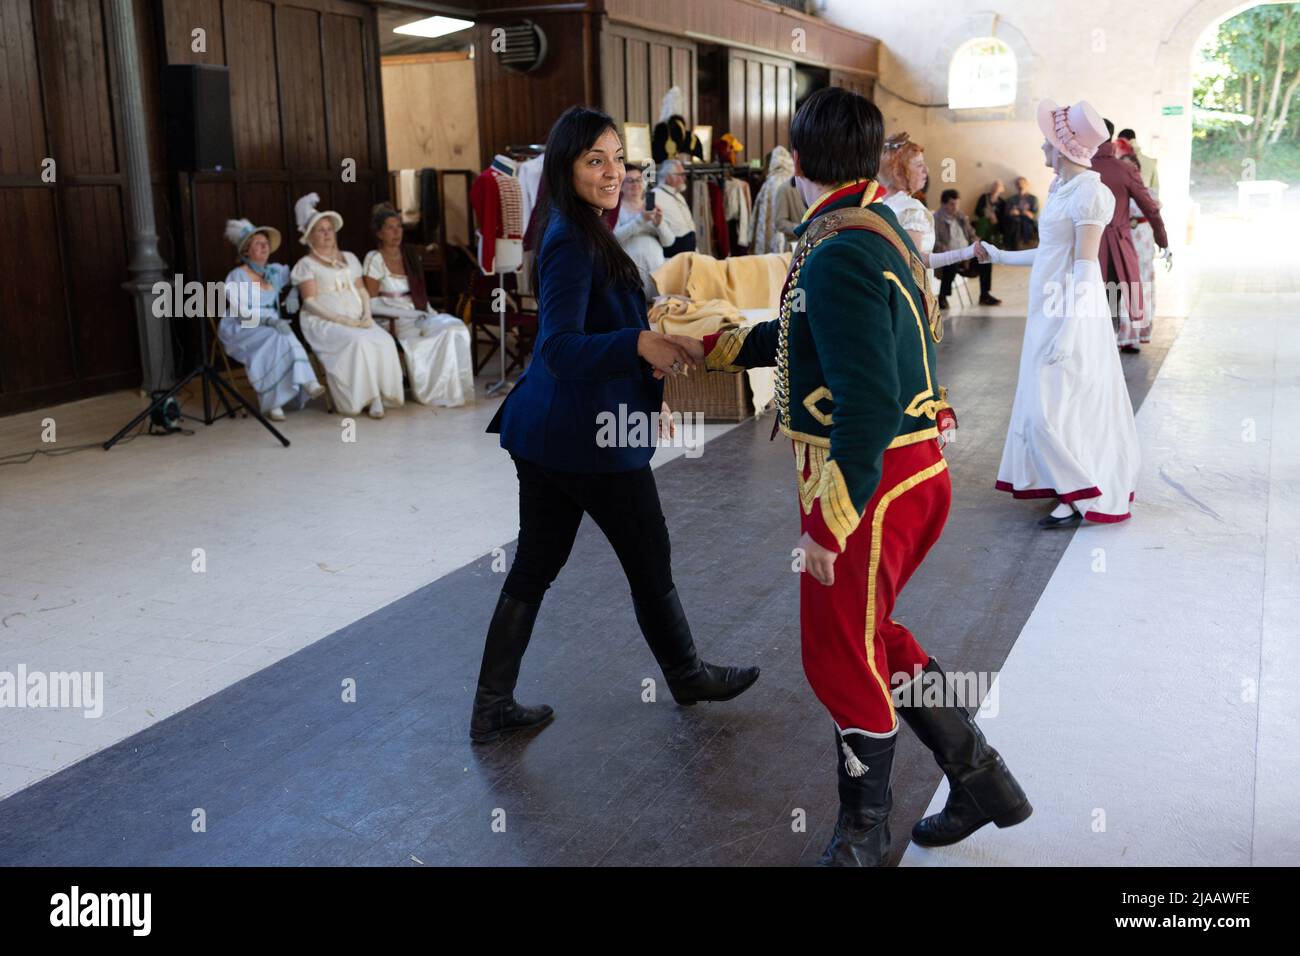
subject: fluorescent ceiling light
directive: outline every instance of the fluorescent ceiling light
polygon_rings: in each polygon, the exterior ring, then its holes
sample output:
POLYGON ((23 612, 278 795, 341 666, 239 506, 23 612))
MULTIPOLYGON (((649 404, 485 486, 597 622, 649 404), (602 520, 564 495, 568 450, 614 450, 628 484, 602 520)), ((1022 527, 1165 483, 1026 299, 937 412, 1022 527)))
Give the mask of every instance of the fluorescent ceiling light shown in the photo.
POLYGON ((473 21, 441 16, 433 16, 394 28, 394 33, 428 38, 434 38, 457 32, 473 26, 473 21))

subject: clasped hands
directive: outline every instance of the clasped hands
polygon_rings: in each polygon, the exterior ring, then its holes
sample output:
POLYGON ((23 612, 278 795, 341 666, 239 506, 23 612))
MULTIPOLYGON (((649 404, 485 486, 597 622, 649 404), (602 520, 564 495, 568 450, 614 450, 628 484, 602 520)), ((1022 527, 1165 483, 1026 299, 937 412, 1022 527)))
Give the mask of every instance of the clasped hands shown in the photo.
POLYGON ((690 367, 703 365, 705 358, 704 346, 700 340, 686 336, 648 331, 641 331, 637 345, 637 354, 654 367, 654 378, 658 379, 685 374, 690 367))

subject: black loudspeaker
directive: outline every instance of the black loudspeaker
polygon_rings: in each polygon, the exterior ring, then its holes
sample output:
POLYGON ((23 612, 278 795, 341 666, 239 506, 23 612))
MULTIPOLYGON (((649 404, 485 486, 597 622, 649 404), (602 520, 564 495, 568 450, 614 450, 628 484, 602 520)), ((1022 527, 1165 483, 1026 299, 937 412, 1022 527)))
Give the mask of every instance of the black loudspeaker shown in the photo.
POLYGON ((171 65, 164 68, 162 95, 168 162, 172 171, 219 171, 234 169, 234 159, 229 68, 224 66, 196 65, 171 65))

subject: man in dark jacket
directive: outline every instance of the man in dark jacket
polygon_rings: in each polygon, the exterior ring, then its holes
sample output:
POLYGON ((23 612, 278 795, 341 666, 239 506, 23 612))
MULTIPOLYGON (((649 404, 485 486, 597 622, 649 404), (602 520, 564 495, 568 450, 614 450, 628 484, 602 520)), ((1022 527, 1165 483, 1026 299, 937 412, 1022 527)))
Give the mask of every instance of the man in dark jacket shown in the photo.
MULTIPOLYGON (((946 189, 941 196, 941 205, 935 213, 935 252, 942 252, 965 247, 979 238, 968 218, 958 207, 959 193, 954 189, 946 189)), ((968 262, 940 267, 937 271, 941 284, 938 300, 940 309, 946 310, 954 278, 965 268, 972 269, 978 275, 980 291, 979 305, 996 306, 1002 302, 990 294, 992 263, 968 260, 968 262)))

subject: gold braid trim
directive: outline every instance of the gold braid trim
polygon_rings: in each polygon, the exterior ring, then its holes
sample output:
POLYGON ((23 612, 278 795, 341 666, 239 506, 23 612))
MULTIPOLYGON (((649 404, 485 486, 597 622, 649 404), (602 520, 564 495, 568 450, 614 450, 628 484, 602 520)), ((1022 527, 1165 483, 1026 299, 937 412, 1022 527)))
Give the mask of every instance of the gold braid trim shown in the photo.
POLYGON ((733 328, 723 331, 717 340, 714 347, 706 357, 706 370, 713 371, 738 372, 745 371, 744 367, 733 364, 753 326, 733 328))
POLYGON ((795 441, 795 456, 800 504, 804 514, 810 514, 814 502, 820 500, 823 519, 827 528, 834 536, 840 549, 844 548, 848 537, 859 525, 861 518, 850 497, 844 477, 838 463, 829 457, 829 449, 800 441, 795 441), (806 463, 809 467, 808 478, 802 477, 806 463))
POLYGON ((876 679, 890 708, 892 722, 896 722, 892 693, 876 668, 874 646, 875 631, 876 583, 882 547, 881 537, 887 509, 894 500, 914 487, 944 471, 947 467, 947 460, 941 460, 895 485, 879 499, 872 517, 871 532, 871 546, 867 577, 867 595, 865 633, 866 654, 869 668, 876 679))

